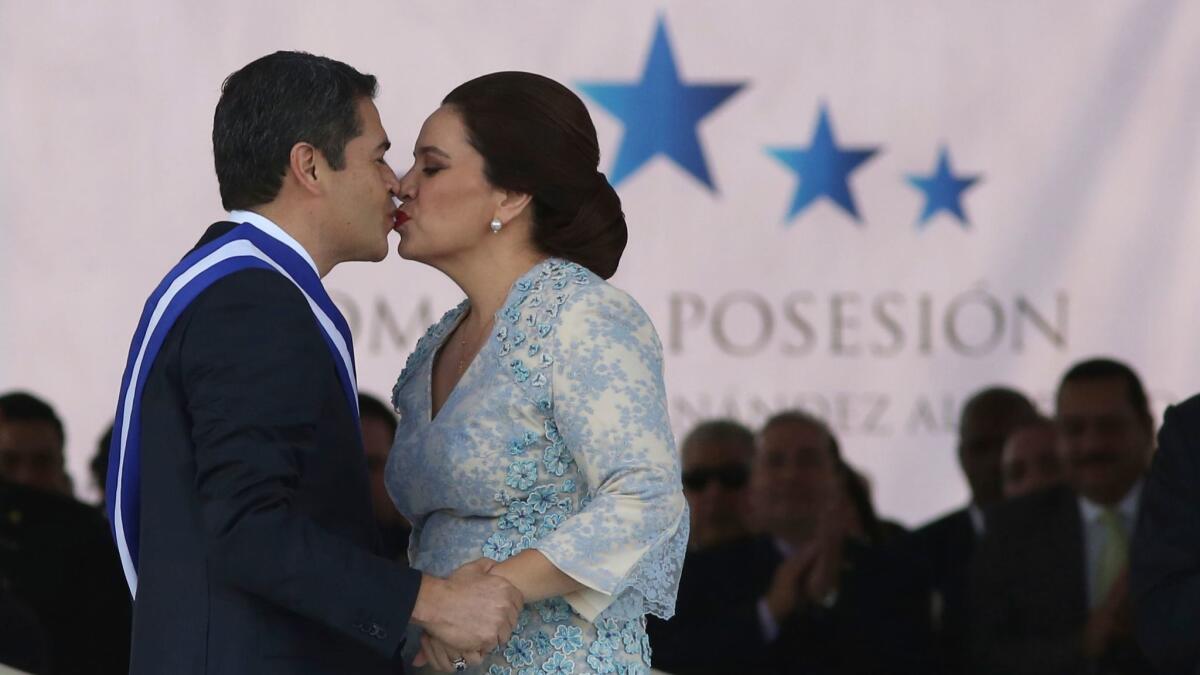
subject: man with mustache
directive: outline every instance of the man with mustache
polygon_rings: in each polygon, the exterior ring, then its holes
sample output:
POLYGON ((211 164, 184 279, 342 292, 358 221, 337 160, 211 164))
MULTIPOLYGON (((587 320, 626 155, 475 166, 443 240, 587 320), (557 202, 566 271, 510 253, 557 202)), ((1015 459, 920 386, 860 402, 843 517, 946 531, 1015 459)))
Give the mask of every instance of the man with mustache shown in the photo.
POLYGON ((987 532, 979 547, 971 576, 973 672, 1013 675, 1095 673, 1099 675, 1153 672, 1133 639, 1127 576, 1128 544, 1137 515, 1142 483, 1153 449, 1153 420, 1144 388, 1135 372, 1123 363, 1107 359, 1092 359, 1073 366, 1063 378, 1056 396, 1056 424, 1066 486, 1018 498, 990 512, 987 532))

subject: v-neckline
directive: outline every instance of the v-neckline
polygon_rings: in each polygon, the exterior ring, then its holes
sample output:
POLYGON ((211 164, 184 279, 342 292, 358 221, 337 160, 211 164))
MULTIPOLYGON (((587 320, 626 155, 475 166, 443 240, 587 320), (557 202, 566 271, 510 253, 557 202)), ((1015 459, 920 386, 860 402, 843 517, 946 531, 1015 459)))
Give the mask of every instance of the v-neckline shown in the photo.
POLYGON ((428 425, 434 423, 457 397, 461 385, 476 368, 476 364, 492 343, 495 334, 503 320, 502 313, 509 305, 520 289, 521 282, 531 278, 548 264, 560 260, 554 257, 547 257, 537 262, 511 285, 504 301, 492 317, 492 326, 489 330, 489 335, 455 383, 438 409, 434 411, 433 388, 434 368, 449 338, 465 319, 471 308, 468 300, 464 300, 460 307, 460 312, 453 323, 440 338, 440 342, 433 347, 424 388, 427 418, 428 425))
POLYGON ((448 343, 449 339, 464 321, 470 310, 469 304, 464 304, 463 308, 459 315, 454 322, 443 335, 440 341, 433 350, 429 365, 425 390, 427 409, 427 421, 430 425, 437 420, 455 397, 461 385, 475 368, 475 364, 491 342, 490 329, 488 337, 459 376, 436 411, 434 409, 434 399, 433 390, 434 370, 443 350, 448 343))

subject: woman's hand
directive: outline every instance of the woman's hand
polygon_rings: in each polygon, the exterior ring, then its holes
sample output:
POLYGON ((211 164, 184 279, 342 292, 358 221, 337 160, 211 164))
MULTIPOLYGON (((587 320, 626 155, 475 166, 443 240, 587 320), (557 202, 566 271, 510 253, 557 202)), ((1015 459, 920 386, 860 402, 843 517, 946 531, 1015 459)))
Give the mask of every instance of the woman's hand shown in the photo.
POLYGON ((453 664, 456 659, 461 657, 468 667, 478 666, 482 661, 482 655, 478 652, 469 652, 460 654, 444 643, 430 636, 426 633, 421 633, 421 649, 414 661, 413 666, 420 667, 429 664, 436 670, 447 672, 454 672, 455 668, 453 664))
POLYGON ((585 586, 557 568, 540 552, 534 549, 527 549, 490 569, 490 574, 501 576, 519 590, 527 604, 553 597, 566 595, 584 589, 585 586))

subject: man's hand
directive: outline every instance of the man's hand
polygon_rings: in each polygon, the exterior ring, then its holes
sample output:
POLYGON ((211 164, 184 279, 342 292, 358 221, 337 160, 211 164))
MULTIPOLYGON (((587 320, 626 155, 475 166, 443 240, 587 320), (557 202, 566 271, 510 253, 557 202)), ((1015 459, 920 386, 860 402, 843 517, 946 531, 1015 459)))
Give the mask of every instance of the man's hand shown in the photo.
POLYGON ((780 564, 774 575, 765 597, 767 607, 775 621, 780 622, 784 620, 795 612, 799 603, 801 592, 807 580, 808 573, 813 564, 816 550, 814 547, 805 547, 791 555, 780 564))
POLYGON ((804 578, 803 593, 807 600, 813 604, 824 605, 839 586, 843 557, 843 547, 841 538, 823 537, 813 543, 813 560, 804 578))
POLYGON ((485 654, 509 639, 524 601, 520 592, 503 578, 487 573, 497 563, 487 559, 480 559, 461 567, 444 580, 426 576, 423 580, 412 615, 413 621, 438 641, 462 654, 473 653, 485 654))

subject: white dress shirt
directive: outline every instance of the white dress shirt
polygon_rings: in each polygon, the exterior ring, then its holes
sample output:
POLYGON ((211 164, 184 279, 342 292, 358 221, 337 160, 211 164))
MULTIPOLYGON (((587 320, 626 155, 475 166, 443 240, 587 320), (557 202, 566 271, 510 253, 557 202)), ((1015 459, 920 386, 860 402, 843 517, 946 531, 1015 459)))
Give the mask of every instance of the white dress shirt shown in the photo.
POLYGON ((313 259, 299 242, 276 224, 266 217, 251 211, 241 210, 234 210, 229 212, 227 219, 231 222, 250 224, 261 231, 291 248, 299 254, 320 277, 319 271, 313 259))

